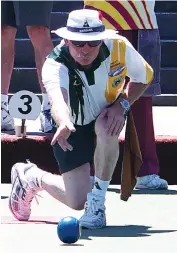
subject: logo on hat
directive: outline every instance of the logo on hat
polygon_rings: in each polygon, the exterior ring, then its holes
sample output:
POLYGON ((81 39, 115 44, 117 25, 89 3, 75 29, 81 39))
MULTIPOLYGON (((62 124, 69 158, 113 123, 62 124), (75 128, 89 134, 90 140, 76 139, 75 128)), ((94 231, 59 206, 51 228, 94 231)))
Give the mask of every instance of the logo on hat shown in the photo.
POLYGON ((87 21, 88 20, 86 20, 83 26, 84 27, 89 27, 89 25, 87 21))

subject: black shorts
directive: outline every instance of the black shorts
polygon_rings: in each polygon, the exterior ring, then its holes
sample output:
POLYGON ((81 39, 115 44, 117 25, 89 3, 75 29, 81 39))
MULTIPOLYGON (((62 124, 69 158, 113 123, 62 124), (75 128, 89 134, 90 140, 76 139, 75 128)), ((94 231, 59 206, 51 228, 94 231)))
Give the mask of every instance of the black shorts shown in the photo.
POLYGON ((62 174, 66 172, 70 171, 86 163, 93 163, 93 160, 95 148, 95 137, 94 126, 95 122, 92 122, 92 123, 82 126, 75 125, 76 131, 69 136, 68 141, 73 147, 73 151, 68 151, 64 152, 61 148, 57 142, 53 147, 53 149, 54 155, 58 163, 60 172, 62 174))
POLYGON ((16 27, 20 25, 27 26, 43 26, 50 27, 51 15, 52 10, 53 6, 53 1, 1 1, 1 25, 8 25, 14 27, 16 27))

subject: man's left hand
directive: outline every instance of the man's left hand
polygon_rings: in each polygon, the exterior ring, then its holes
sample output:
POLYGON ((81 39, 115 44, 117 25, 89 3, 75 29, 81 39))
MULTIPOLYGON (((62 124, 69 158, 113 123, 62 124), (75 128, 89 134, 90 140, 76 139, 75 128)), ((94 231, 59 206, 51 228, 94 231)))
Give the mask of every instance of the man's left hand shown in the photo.
POLYGON ((105 108, 99 116, 101 118, 105 120, 104 125, 106 127, 106 131, 108 135, 114 136, 118 136, 123 128, 124 124, 125 124, 125 120, 124 113, 125 111, 119 103, 116 103, 111 106, 107 108, 105 108))

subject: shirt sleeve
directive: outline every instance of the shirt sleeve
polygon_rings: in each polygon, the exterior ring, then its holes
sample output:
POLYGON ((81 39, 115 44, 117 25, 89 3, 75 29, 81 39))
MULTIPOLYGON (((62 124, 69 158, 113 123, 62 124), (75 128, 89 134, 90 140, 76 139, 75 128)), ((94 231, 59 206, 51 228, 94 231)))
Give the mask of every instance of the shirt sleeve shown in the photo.
POLYGON ((48 58, 47 58, 43 66, 42 71, 42 81, 47 92, 59 88, 65 88, 68 92, 69 90, 69 81, 68 68, 64 65, 55 61, 54 59, 48 58))
POLYGON ((127 75, 130 79, 131 82, 135 82, 139 83, 148 84, 153 80, 153 70, 151 67, 140 54, 139 54, 128 40, 126 40, 126 53, 125 58, 126 56, 127 75))

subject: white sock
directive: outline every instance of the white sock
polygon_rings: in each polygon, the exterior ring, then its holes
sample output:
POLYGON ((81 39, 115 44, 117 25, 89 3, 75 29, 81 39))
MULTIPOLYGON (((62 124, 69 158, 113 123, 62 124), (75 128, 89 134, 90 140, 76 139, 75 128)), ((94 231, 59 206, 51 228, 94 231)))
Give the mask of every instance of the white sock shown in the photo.
POLYGON ((108 181, 104 181, 95 176, 94 187, 92 191, 92 194, 93 192, 96 196, 97 195, 101 197, 104 197, 105 198, 106 193, 109 186, 111 180, 108 181))
POLYGON ((30 182, 31 180, 35 187, 36 186, 40 188, 42 188, 42 181, 41 181, 43 176, 49 172, 44 171, 40 169, 36 166, 32 166, 34 167, 28 169, 25 174, 30 182))
POLYGON ((94 179, 95 177, 94 176, 90 176, 90 181, 92 189, 94 185, 94 179))
POLYGON ((50 105, 49 100, 47 93, 42 93, 42 99, 43 97, 42 106, 42 110, 46 110, 50 109, 50 105))
POLYGON ((8 95, 2 94, 1 95, 1 103, 4 103, 2 104, 6 103, 7 105, 8 101, 8 95))

